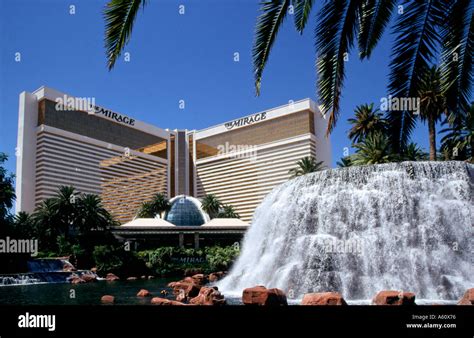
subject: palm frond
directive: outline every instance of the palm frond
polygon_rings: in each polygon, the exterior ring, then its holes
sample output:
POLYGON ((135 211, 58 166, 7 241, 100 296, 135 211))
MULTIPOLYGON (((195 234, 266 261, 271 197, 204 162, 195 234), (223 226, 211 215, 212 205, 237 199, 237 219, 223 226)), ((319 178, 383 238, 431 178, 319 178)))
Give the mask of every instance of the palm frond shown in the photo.
POLYGON ((295 24, 297 31, 301 34, 302 34, 308 20, 314 1, 315 0, 295 0, 293 1, 294 9, 294 14, 295 24))
MULTIPOLYGON (((447 14, 448 1, 439 0, 415 1, 405 0, 403 4, 404 13, 398 17, 397 22, 394 28, 397 43, 392 54, 392 60, 390 64, 389 91, 394 97, 413 98, 417 97, 420 78, 430 67, 435 58, 435 50, 440 41, 438 30, 440 24, 444 21, 447 14)), ((416 122, 414 113, 403 109, 403 111, 390 111, 388 117, 391 127, 391 142, 395 152, 405 147, 416 122)))
POLYGON ((365 0, 361 5, 359 17, 359 33, 358 37, 359 47, 359 54, 361 58, 369 58, 371 54, 381 37, 386 27, 389 22, 396 4, 396 0, 365 0))
POLYGON ((103 14, 106 25, 105 40, 105 44, 107 59, 107 64, 110 71, 113 68, 122 50, 129 41, 136 16, 140 7, 144 7, 146 3, 146 0, 111 0, 106 6, 103 14))
POLYGON ((316 48, 319 52, 317 60, 318 84, 319 101, 323 109, 324 114, 329 113, 328 125, 326 132, 327 136, 335 126, 339 113, 339 109, 341 92, 343 85, 345 65, 345 58, 353 45, 354 38, 357 31, 357 18, 361 1, 349 0, 342 0, 340 1, 327 1, 321 10, 319 16, 319 22, 315 31, 316 41, 316 48))
POLYGON ((472 82, 472 63, 474 43, 474 18, 473 5, 471 0, 459 0, 453 2, 449 9, 449 14, 446 21, 443 26, 440 33, 442 40, 441 67, 442 72, 443 92, 445 93, 448 109, 451 114, 459 114, 466 110, 469 104, 469 99, 471 94, 472 82))
POLYGON ((287 13, 290 0, 271 0, 262 2, 260 10, 262 13, 257 19, 255 38, 252 52, 254 73, 256 93, 257 97, 260 93, 261 81, 263 71, 268 59, 269 54, 280 27, 287 13))

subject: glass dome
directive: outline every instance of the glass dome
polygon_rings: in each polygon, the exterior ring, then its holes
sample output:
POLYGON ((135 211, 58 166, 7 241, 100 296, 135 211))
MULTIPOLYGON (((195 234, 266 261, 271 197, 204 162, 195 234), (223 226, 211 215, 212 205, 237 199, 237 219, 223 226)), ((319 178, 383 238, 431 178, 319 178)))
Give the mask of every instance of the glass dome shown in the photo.
POLYGON ((171 208, 166 214, 164 219, 169 222, 175 225, 180 226, 200 226, 206 222, 206 218, 205 214, 202 210, 199 200, 188 196, 181 195, 176 197, 171 200, 171 208))

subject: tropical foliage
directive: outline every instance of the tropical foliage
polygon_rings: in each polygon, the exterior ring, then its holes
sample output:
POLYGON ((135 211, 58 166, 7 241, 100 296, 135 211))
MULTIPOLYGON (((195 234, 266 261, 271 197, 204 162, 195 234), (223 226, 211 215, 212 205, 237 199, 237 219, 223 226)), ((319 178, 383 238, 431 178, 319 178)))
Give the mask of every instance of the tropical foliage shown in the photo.
POLYGON ((110 226, 117 224, 109 213, 103 206, 99 196, 91 194, 79 194, 73 187, 67 186, 61 186, 56 195, 43 201, 34 212, 31 217, 32 222, 30 226, 32 233, 35 233, 40 242, 40 245, 43 250, 55 251, 58 249, 57 238, 61 236, 72 245, 81 242, 87 246, 89 246, 88 240, 96 234, 104 231, 110 226))
POLYGON ((240 251, 239 246, 234 245, 230 246, 216 246, 199 249, 172 247, 162 247, 152 250, 147 250, 138 252, 138 256, 153 273, 164 276, 171 275, 181 275, 187 270, 193 270, 198 269, 204 273, 208 273, 217 271, 228 270, 233 262, 238 256, 240 251), (196 263, 184 263, 178 258, 189 257, 195 258, 196 263))
POLYGON ((10 213, 10 210, 16 197, 15 195, 13 183, 14 183, 14 174, 9 174, 3 164, 8 160, 8 156, 4 153, 0 153, 0 223, 0 233, 5 232, 10 223, 11 223, 12 217, 10 213))
POLYGON ((303 158, 296 162, 296 167, 289 170, 290 178, 293 178, 311 173, 318 171, 320 171, 326 168, 323 161, 321 161, 317 162, 315 158, 311 156, 308 156, 303 158))
MULTIPOLYGON (((40 256, 65 255, 72 255, 79 267, 83 266, 89 268, 93 265, 92 254, 95 245, 102 244, 116 244, 115 238, 106 230, 113 225, 117 225, 113 218, 103 206, 99 196, 91 194, 80 194, 71 186, 61 186, 53 197, 45 199, 35 210, 32 214, 20 212, 13 217, 7 213, 12 204, 15 195, 11 193, 12 176, 3 176, 3 182, 2 193, 4 212, 6 216, 2 217, 2 233, 8 236, 25 239, 37 239, 39 243, 40 256)), ((0 173, 5 173, 5 168, 1 167, 0 173)))
POLYGON ((376 164, 392 162, 394 160, 394 156, 392 151, 388 137, 380 132, 375 132, 377 133, 372 133, 367 136, 364 141, 354 145, 356 149, 356 153, 351 157, 351 163, 354 165, 361 165, 376 164))
MULTIPOLYGON (((362 60, 370 58, 375 48, 391 22, 394 35, 388 85, 388 95, 397 98, 418 98, 421 94, 424 107, 436 107, 435 111, 425 108, 421 118, 426 121, 430 130, 430 158, 435 159, 436 153, 433 149, 436 122, 440 111, 445 111, 451 116, 459 116, 468 110, 473 81, 474 19, 473 0, 434 0, 420 1, 398 0, 324 0, 315 18, 315 37, 318 102, 328 119, 327 135, 333 130, 338 119, 347 61, 355 48, 358 53, 358 57, 362 60), (439 63, 436 82, 430 82, 431 89, 427 88, 426 75, 439 63), (439 91, 443 93, 445 109, 438 108, 439 91)), ((316 0, 263 0, 256 25, 252 52, 256 94, 260 94, 263 73, 280 28, 287 17, 292 15, 297 32, 302 34, 310 19, 316 0)), ((108 68, 112 69, 122 50, 129 41, 138 10, 145 7, 146 0, 110 0, 104 11, 105 25, 105 43, 108 68)), ((402 157, 410 142, 410 136, 416 124, 417 114, 405 107, 400 110, 388 110, 386 127, 392 152, 402 157)), ((374 107, 366 107, 364 114, 354 118, 369 123, 379 123, 380 117, 378 112, 367 113, 374 107)), ((355 143, 361 142, 364 130, 349 133, 355 143)))
POLYGON ((223 205, 219 212, 217 216, 219 218, 240 218, 239 214, 237 213, 232 205, 223 205))
POLYGON ((412 143, 408 144, 403 153, 403 155, 402 160, 409 161, 425 161, 429 159, 429 155, 420 147, 417 144, 412 142, 412 143))
MULTIPOLYGON (((395 36, 393 43, 388 90, 393 97, 408 98, 417 97, 423 84, 422 77, 437 62, 437 58, 441 55, 441 85, 446 96, 447 108, 452 114, 459 114, 468 104, 470 98, 473 79, 472 55, 474 47, 474 18, 472 0, 432 0, 428 1, 388 0, 343 0, 337 1, 325 0, 316 18, 315 43, 317 54, 316 60, 318 80, 317 85, 319 100, 324 112, 328 114, 328 133, 333 129, 337 121, 347 61, 352 50, 357 46, 359 59, 368 59, 396 12, 393 29, 395 36)), ((262 75, 277 34, 291 7, 294 12, 295 25, 298 32, 302 33, 307 24, 315 0, 287 0, 271 1, 262 1, 260 9, 261 13, 257 20, 253 50, 253 60, 256 92, 260 92, 262 75)), ((396 153, 400 153, 409 142, 410 135, 415 125, 416 117, 410 110, 389 111, 390 142, 396 153)))
POLYGON ((349 118, 348 122, 352 124, 352 127, 349 131, 348 135, 351 140, 355 143, 361 142, 370 134, 376 132, 380 132, 385 133, 387 125, 386 121, 383 117, 383 115, 378 109, 374 109, 374 103, 369 104, 363 104, 356 107, 355 112, 355 118, 349 118))
POLYGON ((202 204, 202 209, 207 213, 208 213, 210 218, 212 219, 217 217, 222 207, 222 203, 219 200, 216 195, 212 194, 208 194, 203 198, 201 202, 202 204))
POLYGON ((158 193, 154 195, 151 201, 147 201, 143 203, 137 213, 137 217, 144 218, 153 218, 157 216, 162 217, 163 213, 170 210, 171 206, 169 201, 166 196, 162 193, 158 193))
POLYGON ((348 167, 350 167, 352 164, 351 156, 347 156, 343 157, 338 161, 336 163, 337 166, 341 168, 348 167))
POLYGON ((474 101, 463 115, 451 116, 451 119, 448 118, 444 123, 446 127, 440 132, 444 133, 442 140, 441 150, 443 159, 448 160, 467 160, 474 164, 474 101))
POLYGON ((423 75, 420 81, 419 93, 420 103, 420 116, 422 121, 426 121, 428 125, 430 151, 429 160, 436 161, 436 124, 441 120, 443 112, 445 112, 446 107, 445 98, 443 91, 441 77, 441 73, 439 69, 435 67, 432 67, 423 75))

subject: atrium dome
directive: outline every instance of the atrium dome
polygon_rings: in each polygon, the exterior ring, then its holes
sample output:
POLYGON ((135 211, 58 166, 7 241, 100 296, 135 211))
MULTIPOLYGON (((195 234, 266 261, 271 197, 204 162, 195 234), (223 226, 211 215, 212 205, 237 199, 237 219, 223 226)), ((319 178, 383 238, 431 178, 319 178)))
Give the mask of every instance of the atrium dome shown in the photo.
POLYGON ((203 211, 201 203, 199 200, 193 197, 184 195, 180 195, 175 197, 170 200, 171 207, 169 211, 165 214, 164 220, 173 224, 177 226, 199 226, 209 221, 209 215, 203 211))

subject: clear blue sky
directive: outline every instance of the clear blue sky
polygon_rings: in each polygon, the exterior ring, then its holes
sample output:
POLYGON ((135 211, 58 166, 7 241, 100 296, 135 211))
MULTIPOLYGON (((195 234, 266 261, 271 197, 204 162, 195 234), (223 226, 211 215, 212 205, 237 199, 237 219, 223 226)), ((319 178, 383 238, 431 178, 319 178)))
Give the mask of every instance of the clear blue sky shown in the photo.
MULTIPOLYGON (((258 1, 247 0, 153 1, 138 15, 130 43, 125 50, 131 54, 131 62, 125 63, 121 58, 111 72, 107 70, 103 44, 104 26, 102 15, 105 0, 76 0, 72 1, 52 0, 0 0, 1 71, 0 76, 0 150, 11 156, 6 168, 14 172, 15 168, 14 152, 17 134, 18 96, 21 91, 32 91, 43 85, 77 96, 95 97, 97 104, 164 128, 178 128, 199 129, 256 112, 308 97, 317 101, 315 85, 316 76, 314 67, 315 53, 314 42, 315 10, 303 36, 296 33, 291 16, 287 19, 273 49, 264 75, 261 96, 255 98, 251 59, 251 51, 255 21, 258 14, 258 1), (178 15, 178 4, 185 4, 185 15, 178 15), (69 15, 69 4, 76 5, 76 15, 69 15), (233 62, 234 52, 240 52, 240 62, 233 62), (185 99, 186 108, 180 111, 178 102, 185 99), (21 62, 15 62, 15 52, 21 52, 21 62)), ((391 36, 387 32, 369 62, 359 62, 355 49, 348 62, 339 123, 331 137, 333 149, 333 167, 342 155, 344 147, 349 147, 347 118, 351 117, 355 106, 367 102, 374 102, 378 106, 386 91, 391 36)), ((420 123, 413 136, 415 142, 427 148, 426 126, 420 123)))

